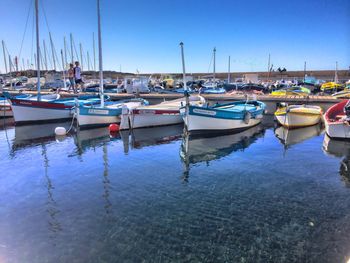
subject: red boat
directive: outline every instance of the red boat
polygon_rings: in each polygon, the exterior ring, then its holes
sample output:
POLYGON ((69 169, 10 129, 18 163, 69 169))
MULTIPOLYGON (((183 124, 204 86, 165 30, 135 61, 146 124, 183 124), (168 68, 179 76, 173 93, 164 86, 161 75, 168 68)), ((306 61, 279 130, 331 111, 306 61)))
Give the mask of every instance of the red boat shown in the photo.
POLYGON ((334 105, 327 110, 324 117, 325 119, 325 126, 327 135, 332 138, 345 139, 350 139, 350 100, 344 100, 339 103, 334 105))

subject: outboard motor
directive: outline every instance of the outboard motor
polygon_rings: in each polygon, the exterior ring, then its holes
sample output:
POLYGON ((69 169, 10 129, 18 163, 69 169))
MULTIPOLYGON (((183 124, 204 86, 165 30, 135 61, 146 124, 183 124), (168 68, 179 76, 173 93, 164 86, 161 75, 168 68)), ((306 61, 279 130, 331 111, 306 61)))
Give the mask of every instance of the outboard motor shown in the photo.
POLYGON ((276 107, 277 109, 286 107, 289 105, 287 103, 283 102, 278 102, 276 105, 276 107))

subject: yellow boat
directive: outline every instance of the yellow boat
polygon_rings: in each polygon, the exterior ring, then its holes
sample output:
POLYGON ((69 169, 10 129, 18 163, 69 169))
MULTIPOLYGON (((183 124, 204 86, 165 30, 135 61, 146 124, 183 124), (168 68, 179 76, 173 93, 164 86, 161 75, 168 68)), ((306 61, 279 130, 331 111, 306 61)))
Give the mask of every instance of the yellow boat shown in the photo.
POLYGON ((293 86, 293 87, 284 88, 279 90, 274 91, 269 95, 276 96, 290 96, 288 95, 295 96, 307 96, 311 93, 310 90, 304 87, 297 86, 293 86))
POLYGON ((319 123, 322 117, 322 110, 319 106, 305 105, 283 105, 275 111, 275 116, 278 122, 283 126, 288 128, 292 128, 305 127, 315 125, 319 123))
POLYGON ((321 91, 330 91, 339 89, 344 88, 343 85, 335 83, 336 82, 328 82, 321 85, 321 91))

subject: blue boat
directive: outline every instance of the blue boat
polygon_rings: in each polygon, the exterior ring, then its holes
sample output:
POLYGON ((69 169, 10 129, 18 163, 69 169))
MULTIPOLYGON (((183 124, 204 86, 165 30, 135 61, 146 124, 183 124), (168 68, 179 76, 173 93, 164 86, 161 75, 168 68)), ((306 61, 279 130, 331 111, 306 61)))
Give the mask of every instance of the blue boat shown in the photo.
POLYGON ((236 132, 244 130, 254 126, 260 123, 265 111, 266 106, 263 102, 257 101, 238 101, 225 104, 217 104, 210 106, 202 107, 190 105, 185 106, 180 109, 180 112, 183 117, 188 132, 192 134, 201 133, 203 132, 208 133, 236 132))
POLYGON ((110 124, 116 123, 120 123, 121 119, 120 116, 124 110, 126 115, 130 110, 143 105, 148 105, 148 101, 142 99, 136 98, 134 99, 116 101, 104 102, 103 106, 99 104, 97 105, 90 105, 92 106, 80 105, 77 109, 77 118, 79 127, 83 129, 86 128, 92 128, 104 126, 108 126, 110 124))

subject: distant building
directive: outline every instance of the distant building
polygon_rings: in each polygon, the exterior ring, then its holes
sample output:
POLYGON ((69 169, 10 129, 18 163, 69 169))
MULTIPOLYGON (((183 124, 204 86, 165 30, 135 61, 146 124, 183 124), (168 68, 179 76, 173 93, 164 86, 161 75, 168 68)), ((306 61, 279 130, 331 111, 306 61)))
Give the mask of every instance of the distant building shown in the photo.
POLYGON ((246 73, 248 74, 244 74, 244 81, 247 83, 258 83, 259 81, 259 74, 255 73, 246 73))

